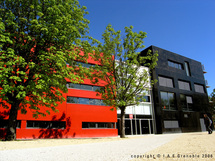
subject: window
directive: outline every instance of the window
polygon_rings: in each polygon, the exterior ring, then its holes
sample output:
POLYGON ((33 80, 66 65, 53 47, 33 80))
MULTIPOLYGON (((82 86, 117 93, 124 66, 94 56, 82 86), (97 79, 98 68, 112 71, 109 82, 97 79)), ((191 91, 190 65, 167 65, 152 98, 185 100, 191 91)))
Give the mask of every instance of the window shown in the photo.
POLYGON ((175 94, 174 93, 166 92, 160 92, 161 96, 161 100, 162 108, 165 110, 176 110, 175 101, 175 94))
POLYGON ((92 64, 90 64, 82 62, 75 61, 75 65, 77 66, 81 66, 86 68, 90 68, 92 65, 92 67, 96 65, 92 64))
POLYGON ((150 96, 144 96, 144 98, 143 102, 150 102, 150 96))
POLYGON ((181 63, 179 63, 172 61, 168 60, 168 66, 173 67, 179 69, 181 69, 182 71, 183 67, 181 63))
POLYGON ((194 85, 195 91, 199 93, 205 93, 204 88, 204 86, 203 85, 195 84, 194 85))
POLYGON ((67 97, 67 103, 73 103, 78 104, 79 102, 78 98, 76 97, 67 97))
POLYGON ((142 102, 150 102, 150 96, 146 96, 148 95, 144 96, 138 99, 140 100, 137 101, 142 102))
POLYGON ((92 86, 88 85, 81 85, 81 89, 85 90, 89 90, 92 91, 92 89, 93 91, 92 86))
POLYGON ((187 111, 193 111, 193 104, 192 97, 191 96, 187 96, 183 94, 180 94, 180 102, 182 109, 182 110, 187 111))
POLYGON ((191 76, 189 64, 188 62, 185 62, 185 69, 187 76, 191 76))
POLYGON ((27 121, 27 128, 37 128, 52 129, 65 129, 66 127, 66 122, 64 121, 27 121))
POLYGON ((82 122, 82 128, 104 128, 102 129, 107 128, 115 128, 115 124, 114 123, 100 122, 82 122))
POLYGON ((170 78, 168 78, 160 76, 158 77, 159 83, 159 85, 162 86, 169 87, 173 88, 173 80, 170 78))
POLYGON ((67 83, 67 88, 81 89, 81 85, 79 84, 67 83))
POLYGON ((191 90, 190 85, 190 83, 188 82, 182 81, 180 80, 178 81, 179 89, 186 90, 190 91, 191 90))
POLYGON ((67 88, 71 88, 75 89, 86 90, 93 91, 104 90, 104 87, 91 85, 79 84, 75 84, 68 82, 67 84, 67 88))
MULTIPOLYGON (((7 128, 8 124, 8 120, 1 120, 0 118, 0 128, 7 128)), ((20 128, 21 126, 21 120, 17 120, 17 123, 16 128, 20 128)))
POLYGON ((94 105, 100 105, 105 106, 105 103, 104 105, 103 100, 99 99, 84 98, 78 97, 72 97, 68 96, 67 99, 67 103, 81 104, 94 105))
POLYGON ((89 104, 89 98, 78 98, 78 103, 81 104, 89 104))

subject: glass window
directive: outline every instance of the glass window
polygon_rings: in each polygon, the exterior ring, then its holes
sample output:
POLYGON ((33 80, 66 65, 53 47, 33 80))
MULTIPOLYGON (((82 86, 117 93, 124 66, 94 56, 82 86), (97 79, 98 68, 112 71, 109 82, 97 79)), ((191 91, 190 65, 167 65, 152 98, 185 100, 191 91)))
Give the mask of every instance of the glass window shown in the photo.
POLYGON ((94 99, 94 105, 102 105, 102 100, 96 99, 94 99))
POLYGON ((51 128, 62 129, 60 128, 65 129, 66 127, 66 122, 64 121, 59 122, 61 121, 52 121, 51 124, 50 128, 51 126, 51 128))
POLYGON ((168 97, 167 92, 161 92, 161 101, 163 109, 167 109, 169 106, 168 97))
POLYGON ((175 101, 175 97, 174 93, 164 92, 160 92, 161 96, 161 100, 162 108, 165 110, 176 110, 175 101))
POLYGON ((101 100, 101 104, 102 106, 106 106, 106 105, 103 100, 101 100))
POLYGON ((81 88, 81 89, 85 90, 89 90, 92 91, 92 86, 90 85, 83 85, 82 83, 81 88))
POLYGON ((67 83, 67 88, 70 88, 81 89, 81 85, 79 84, 67 83))
POLYGON ((62 128, 65 129, 66 127, 66 122, 64 121, 27 121, 27 128, 42 128, 49 129, 47 128, 51 129, 53 128, 62 129, 62 128))
POLYGON ((92 105, 99 105, 106 106, 103 102, 103 100, 99 99, 93 99, 87 98, 73 97, 68 96, 67 99, 67 103, 83 104, 92 105))
POLYGON ((107 123, 107 128, 114 128, 114 123, 107 123))
POLYGON ((187 76, 191 76, 190 71, 189 63, 187 62, 185 62, 185 69, 187 76))
POLYGON ((175 63, 174 66, 175 68, 179 68, 179 64, 175 63))
POLYGON ((68 95, 67 99, 67 103, 79 103, 78 100, 78 98, 76 97, 69 97, 68 95))
POLYGON ((144 97, 140 99, 139 102, 150 102, 150 96, 142 96, 144 97))
POLYGON ((92 122, 89 122, 88 124, 88 128, 96 128, 97 127, 96 123, 92 122))
POLYGON ((104 87, 98 86, 93 86, 93 91, 95 91, 104 90, 104 87))
POLYGON ((76 89, 85 90, 96 91, 102 89, 100 90, 104 90, 104 87, 98 86, 89 85, 81 84, 77 84, 69 83, 68 81, 67 86, 67 88, 72 88, 76 89))
POLYGON ((101 105, 97 102, 101 102, 97 99, 98 100, 94 99, 89 99, 89 104, 92 105, 101 105))
POLYGON ((88 122, 82 122, 82 128, 88 128, 88 122))
POLYGON ((180 95, 180 104, 182 109, 186 109, 187 105, 186 104, 186 99, 185 95, 181 94, 180 95))
POLYGON ((115 128, 114 123, 106 122, 82 122, 82 128, 106 128, 104 129, 109 128, 115 128))
POLYGON ((79 98, 79 104, 89 104, 89 98, 79 98))
POLYGON ((168 93, 169 105, 169 109, 173 110, 177 109, 175 107, 175 102, 174 93, 168 93))
POLYGON ((34 122, 32 121, 27 121, 27 127, 34 127, 34 122))
POLYGON ((181 69, 182 71, 183 67, 181 63, 179 63, 168 60, 168 66, 173 67, 179 69, 181 69))
POLYGON ((107 123, 98 123, 98 128, 107 128, 107 123))
MULTIPOLYGON (((0 128, 7 128, 8 124, 8 120, 6 120, 0 119, 0 128)), ((16 128, 20 128, 21 126, 21 120, 17 120, 17 123, 16 128)))
POLYGON ((86 68, 90 68, 92 66, 96 66, 94 64, 90 64, 82 62, 80 62, 76 61, 75 65, 77 66, 81 66, 86 68))
POLYGON ((182 109, 182 110, 189 111, 193 111, 193 104, 192 97, 191 96, 187 96, 183 94, 180 94, 180 102, 182 109))

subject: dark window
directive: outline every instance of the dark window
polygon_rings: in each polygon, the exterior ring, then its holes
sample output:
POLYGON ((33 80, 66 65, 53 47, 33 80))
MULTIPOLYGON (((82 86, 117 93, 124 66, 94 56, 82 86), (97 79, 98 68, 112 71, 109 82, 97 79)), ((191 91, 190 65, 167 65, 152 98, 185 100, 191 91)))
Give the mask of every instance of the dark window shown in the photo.
POLYGON ((195 91, 199 93, 205 93, 204 88, 204 86, 203 85, 195 84, 194 85, 195 91))
POLYGON ((148 95, 144 96, 138 100, 140 101, 138 102, 150 102, 150 96, 146 96, 148 95))
POLYGON ((186 90, 190 91, 191 90, 190 85, 190 83, 188 82, 182 81, 180 80, 178 81, 179 89, 186 90))
POLYGON ((173 84, 173 80, 170 78, 168 78, 160 76, 158 78, 159 82, 159 85, 162 86, 169 87, 173 88, 174 87, 173 84))
POLYGON ((114 123, 100 122, 82 122, 82 128, 115 128, 115 127, 114 123))
POLYGON ((187 76, 191 76, 189 64, 188 62, 185 62, 185 69, 187 76))
POLYGON ((193 111, 194 109, 193 108, 193 104, 192 97, 191 96, 187 96, 183 94, 180 94, 180 102, 182 103, 180 103, 183 110, 186 111, 193 111))
POLYGON ((173 67, 179 69, 181 69, 182 71, 183 67, 181 63, 179 63, 172 61, 168 60, 168 66, 173 67))
POLYGON ((65 129, 66 127, 66 122, 64 121, 27 121, 27 128, 36 128, 51 129, 65 129))
POLYGON ((58 121, 53 121, 52 120, 51 125, 50 127, 56 129, 65 129, 66 127, 66 122, 60 121, 62 122, 58 121))
POLYGON ((144 96, 144 102, 150 102, 150 96, 144 96))
MULTIPOLYGON (((7 128, 8 124, 8 120, 1 120, 0 118, 0 128, 7 128)), ((17 123, 16 128, 20 128, 21 126, 21 120, 17 120, 17 123)))
POLYGON ((176 110, 175 101, 175 94, 174 93, 166 92, 160 92, 161 96, 161 100, 162 108, 165 110, 176 110))

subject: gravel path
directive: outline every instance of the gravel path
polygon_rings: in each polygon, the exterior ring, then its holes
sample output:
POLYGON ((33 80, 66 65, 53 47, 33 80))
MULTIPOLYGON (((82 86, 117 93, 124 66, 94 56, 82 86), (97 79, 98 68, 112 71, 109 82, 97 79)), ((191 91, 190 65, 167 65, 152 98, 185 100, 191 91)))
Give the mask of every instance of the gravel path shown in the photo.
POLYGON ((150 135, 142 137, 127 138, 125 139, 115 141, 103 142, 93 143, 81 144, 69 145, 49 147, 33 148, 26 149, 4 150, 0 150, 0 161, 74 161, 95 161, 93 160, 100 161, 122 161, 131 160, 133 155, 142 155, 145 153, 165 144, 182 135, 180 134, 169 134, 165 135, 150 135))

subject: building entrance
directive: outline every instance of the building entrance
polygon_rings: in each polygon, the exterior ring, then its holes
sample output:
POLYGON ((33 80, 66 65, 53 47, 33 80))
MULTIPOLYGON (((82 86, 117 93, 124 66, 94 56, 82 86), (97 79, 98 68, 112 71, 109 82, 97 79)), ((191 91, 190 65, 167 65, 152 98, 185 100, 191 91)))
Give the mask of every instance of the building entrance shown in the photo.
MULTIPOLYGON (((125 119, 125 135, 137 135, 148 134, 152 134, 153 132, 153 127, 152 120, 150 119, 125 119)), ((119 136, 120 134, 120 119, 118 119, 117 125, 118 131, 119 136)))

